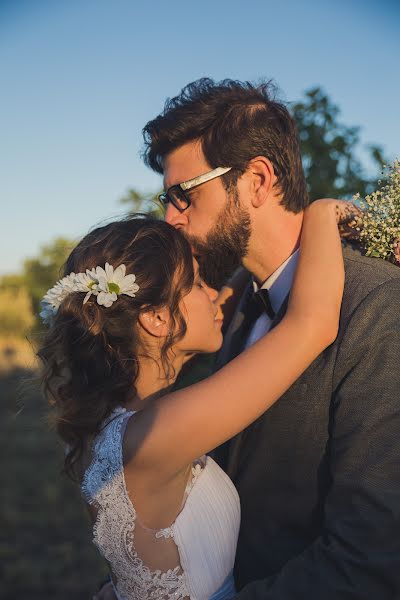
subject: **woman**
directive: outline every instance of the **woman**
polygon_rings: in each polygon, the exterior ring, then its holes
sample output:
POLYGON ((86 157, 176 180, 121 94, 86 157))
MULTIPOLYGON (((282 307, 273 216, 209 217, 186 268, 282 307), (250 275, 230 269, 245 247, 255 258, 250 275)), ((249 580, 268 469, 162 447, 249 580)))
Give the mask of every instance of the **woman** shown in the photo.
POLYGON ((39 354, 46 365, 43 377, 46 394, 58 409, 58 432, 69 447, 65 463, 67 471, 79 479, 93 522, 94 542, 109 563, 116 595, 122 600, 188 598, 221 600, 235 595, 232 574, 240 517, 239 498, 231 481, 206 453, 239 432, 271 406, 325 348, 333 342, 337 334, 344 278, 343 264, 334 203, 316 201, 306 210, 298 267, 286 316, 275 329, 208 379, 180 391, 169 391, 184 363, 193 353, 216 351, 222 344, 222 319, 213 302, 215 294, 203 284, 185 238, 164 222, 138 219, 113 223, 89 233, 72 252, 66 264, 66 276, 45 298, 48 311, 55 313, 50 331, 39 354))

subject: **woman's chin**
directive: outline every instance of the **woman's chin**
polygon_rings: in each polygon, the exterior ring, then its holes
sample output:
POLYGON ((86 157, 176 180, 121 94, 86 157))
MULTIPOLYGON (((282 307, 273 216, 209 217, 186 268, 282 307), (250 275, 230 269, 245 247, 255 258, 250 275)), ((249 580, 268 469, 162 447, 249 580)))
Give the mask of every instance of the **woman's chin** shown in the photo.
POLYGON ((203 345, 195 351, 193 351, 193 354, 209 354, 217 352, 221 349, 223 341, 222 333, 219 332, 217 335, 212 336, 213 339, 208 338, 204 345, 203 345))
POLYGON ((223 335, 221 331, 218 331, 218 333, 216 337, 215 342, 209 350, 206 350, 206 352, 213 353, 218 351, 221 349, 223 342, 223 335))

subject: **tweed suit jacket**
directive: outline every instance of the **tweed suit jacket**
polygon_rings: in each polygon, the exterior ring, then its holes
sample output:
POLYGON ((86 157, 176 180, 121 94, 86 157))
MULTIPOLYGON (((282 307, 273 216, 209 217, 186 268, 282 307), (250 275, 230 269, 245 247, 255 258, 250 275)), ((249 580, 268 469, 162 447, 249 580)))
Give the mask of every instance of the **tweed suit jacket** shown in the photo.
MULTIPOLYGON (((287 392, 251 426, 216 451, 215 457, 234 481, 241 499, 242 517, 235 569, 239 600, 400 600, 400 269, 381 260, 366 258, 347 244, 344 251, 346 279, 339 331, 336 341, 320 355, 287 392)), ((242 330, 245 308, 242 301, 236 311, 218 359, 219 367, 241 351, 245 334, 242 330)), ((260 365, 267 378, 269 365, 260 365)), ((284 316, 285 306, 272 325, 284 316)))

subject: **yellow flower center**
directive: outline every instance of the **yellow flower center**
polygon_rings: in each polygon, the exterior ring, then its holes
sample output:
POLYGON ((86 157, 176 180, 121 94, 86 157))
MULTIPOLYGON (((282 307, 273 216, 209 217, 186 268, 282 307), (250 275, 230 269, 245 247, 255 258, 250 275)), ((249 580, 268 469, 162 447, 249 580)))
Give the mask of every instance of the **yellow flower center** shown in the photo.
POLYGON ((112 293, 120 294, 120 288, 117 283, 111 282, 109 283, 108 284, 109 292, 112 293))

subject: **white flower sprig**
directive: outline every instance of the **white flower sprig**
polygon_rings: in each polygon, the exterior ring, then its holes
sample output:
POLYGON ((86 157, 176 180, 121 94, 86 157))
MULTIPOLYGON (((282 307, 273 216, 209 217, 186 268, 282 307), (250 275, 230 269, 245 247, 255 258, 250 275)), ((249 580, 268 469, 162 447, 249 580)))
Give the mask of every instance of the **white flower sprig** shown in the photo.
POLYGON ((40 315, 44 323, 51 324, 62 302, 69 294, 77 292, 82 292, 86 293, 83 303, 84 304, 88 301, 91 295, 95 295, 98 304, 109 308, 117 299, 119 295, 124 294, 134 298, 139 288, 134 274, 130 274, 126 275, 126 266, 122 264, 115 268, 107 262, 104 269, 98 265, 90 270, 88 268, 85 273, 71 273, 56 283, 54 287, 49 290, 41 301, 42 310, 40 315))
MULTIPOLYGON (((367 256, 382 258, 400 265, 400 160, 395 160, 392 164, 386 167, 386 177, 380 188, 360 201, 359 204, 363 211, 362 224, 359 228, 360 243, 364 247, 367 256)), ((353 199, 358 200, 359 194, 353 199)))

